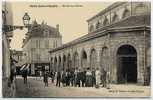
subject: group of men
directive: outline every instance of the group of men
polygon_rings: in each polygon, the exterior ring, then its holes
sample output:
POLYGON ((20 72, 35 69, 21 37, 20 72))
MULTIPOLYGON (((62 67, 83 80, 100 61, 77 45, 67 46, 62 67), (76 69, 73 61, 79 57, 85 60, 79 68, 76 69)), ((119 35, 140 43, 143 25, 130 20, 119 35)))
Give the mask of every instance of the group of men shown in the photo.
POLYGON ((54 81, 56 80, 56 86, 60 87, 61 85, 65 87, 66 86, 84 87, 94 87, 99 88, 101 84, 103 88, 104 87, 109 88, 109 81, 110 75, 108 74, 111 74, 104 69, 101 70, 101 72, 98 68, 95 70, 90 70, 90 68, 88 68, 85 70, 81 70, 77 68, 78 69, 72 70, 69 69, 65 71, 64 70, 55 72, 53 71, 47 73, 46 71, 44 74, 44 78, 45 86, 48 86, 48 77, 46 76, 50 76, 51 78, 52 83, 55 83, 54 81))

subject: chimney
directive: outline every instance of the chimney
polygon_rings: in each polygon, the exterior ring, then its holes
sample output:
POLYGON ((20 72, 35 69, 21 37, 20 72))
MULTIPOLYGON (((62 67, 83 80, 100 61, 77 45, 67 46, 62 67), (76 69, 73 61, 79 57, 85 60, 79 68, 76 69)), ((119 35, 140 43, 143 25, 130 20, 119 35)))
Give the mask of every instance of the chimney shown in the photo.
POLYGON ((57 31, 59 31, 59 24, 57 24, 56 27, 57 31))

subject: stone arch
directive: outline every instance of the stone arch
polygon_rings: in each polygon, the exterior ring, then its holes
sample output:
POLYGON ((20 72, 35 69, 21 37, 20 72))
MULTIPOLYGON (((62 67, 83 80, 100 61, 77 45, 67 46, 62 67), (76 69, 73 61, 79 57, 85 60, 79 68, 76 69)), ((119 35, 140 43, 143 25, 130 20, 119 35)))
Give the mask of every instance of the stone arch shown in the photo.
POLYGON ((134 9, 135 14, 137 15, 146 13, 148 10, 148 6, 143 3, 140 3, 136 5, 134 9))
MULTIPOLYGON (((118 83, 117 82, 117 59, 116 55, 118 48, 122 46, 123 45, 130 45, 132 46, 136 49, 138 56, 137 54, 138 58, 137 64, 138 66, 138 70, 140 70, 139 66, 140 67, 141 67, 139 63, 142 63, 138 61, 140 60, 138 59, 142 59, 138 57, 140 56, 139 55, 142 55, 140 54, 139 45, 136 45, 138 44, 134 41, 124 40, 126 41, 121 41, 118 43, 116 44, 118 45, 114 45, 111 49, 111 52, 110 52, 112 56, 111 59, 112 63, 111 64, 111 68, 112 68, 111 72, 113 76, 111 76, 112 78, 112 82, 118 83)), ((142 75, 140 74, 142 73, 138 73, 138 76, 142 75)))
POLYGON ((81 65, 82 69, 84 69, 88 67, 87 60, 87 52, 84 50, 82 50, 81 57, 81 65))
POLYGON ((126 45, 121 45, 118 49, 116 54, 117 60, 116 58, 117 64, 117 79, 118 83, 132 82, 136 83, 137 81, 137 52, 135 48, 133 46, 125 44, 126 45))
POLYGON ((113 23, 119 21, 119 18, 117 14, 115 12, 112 18, 112 21, 113 23))
POLYGON ((107 26, 109 23, 109 21, 107 17, 105 17, 103 22, 103 26, 107 26))
POLYGON ((113 54, 115 55, 113 55, 115 58, 118 48, 123 45, 129 45, 133 46, 136 50, 139 55, 139 51, 138 48, 139 48, 135 41, 130 41, 126 40, 128 41, 122 41, 118 43, 118 44, 114 46, 113 50, 113 54))
POLYGON ((124 11, 123 10, 122 18, 126 18, 126 17, 130 16, 130 12, 126 7, 124 11))
POLYGON ((74 66, 74 69, 79 68, 79 55, 77 51, 73 54, 74 59, 73 57, 74 64, 73 68, 74 66))
POLYGON ((95 49, 93 47, 90 52, 90 68, 92 69, 96 69, 97 65, 97 53, 95 49))

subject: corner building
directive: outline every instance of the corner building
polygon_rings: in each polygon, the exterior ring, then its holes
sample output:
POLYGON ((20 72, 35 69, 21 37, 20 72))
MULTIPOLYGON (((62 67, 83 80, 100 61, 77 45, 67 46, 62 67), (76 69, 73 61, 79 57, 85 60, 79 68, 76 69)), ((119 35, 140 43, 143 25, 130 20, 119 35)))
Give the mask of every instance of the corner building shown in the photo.
POLYGON ((59 25, 55 26, 57 27, 55 28, 51 26, 50 26, 43 22, 40 24, 39 25, 35 19, 28 29, 28 32, 26 33, 26 37, 23 41, 23 47, 22 45, 23 51, 23 56, 24 64, 29 64, 30 66, 30 75, 37 75, 39 71, 49 70, 50 63, 49 63, 50 61, 48 53, 49 50, 60 46, 62 45, 62 36, 60 34, 59 29, 59 25))
POLYGON ((151 70, 150 56, 151 52, 150 51, 151 46, 150 39, 151 41, 150 34, 150 25, 151 3, 149 2, 116 2, 94 16, 87 20, 88 24, 88 34, 68 43, 61 46, 50 51, 50 69, 56 70, 76 69, 75 68, 85 69, 89 66, 91 70, 98 68, 101 70, 103 68, 110 72, 110 79, 111 83, 137 83, 143 85, 150 83, 150 68, 151 70))

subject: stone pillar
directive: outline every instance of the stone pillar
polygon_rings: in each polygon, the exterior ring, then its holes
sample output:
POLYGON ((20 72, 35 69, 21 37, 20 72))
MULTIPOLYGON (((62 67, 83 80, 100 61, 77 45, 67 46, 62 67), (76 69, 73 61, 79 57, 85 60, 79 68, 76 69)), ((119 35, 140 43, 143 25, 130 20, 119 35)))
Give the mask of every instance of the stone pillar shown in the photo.
POLYGON ((109 50, 110 48, 109 52, 110 51, 109 59, 110 69, 110 73, 111 83, 117 83, 117 65, 118 67, 117 62, 116 52, 114 52, 114 49, 110 47, 109 50))
POLYGON ((97 56, 96 67, 97 69, 98 67, 101 71, 101 48, 100 47, 96 49, 97 56))
POLYGON ((87 56, 87 62, 86 69, 87 67, 91 68, 90 63, 90 51, 89 48, 86 52, 87 56))
POLYGON ((137 55, 137 78, 138 84, 143 85, 144 83, 145 67, 145 51, 143 46, 142 45, 139 49, 139 51, 137 55))

